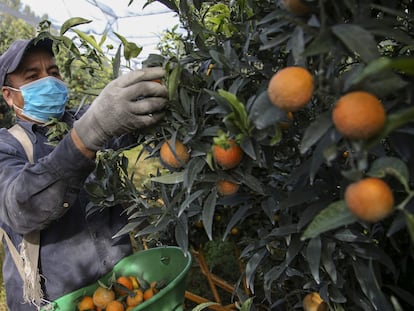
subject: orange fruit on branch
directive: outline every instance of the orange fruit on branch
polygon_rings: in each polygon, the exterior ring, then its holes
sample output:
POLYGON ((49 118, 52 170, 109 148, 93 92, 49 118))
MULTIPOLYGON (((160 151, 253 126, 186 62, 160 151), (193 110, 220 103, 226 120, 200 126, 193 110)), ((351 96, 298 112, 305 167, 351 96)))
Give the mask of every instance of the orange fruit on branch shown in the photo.
POLYGON ((175 142, 175 146, 172 145, 172 141, 173 140, 169 139, 163 143, 160 149, 160 159, 162 164, 168 168, 172 168, 177 169, 183 167, 189 160, 190 156, 188 147, 183 144, 180 140, 176 139, 175 142))
POLYGON ((310 11, 310 6, 303 1, 301 0, 282 0, 282 4, 285 9, 290 12, 298 16, 305 16, 310 14, 311 10, 310 11))
POLYGON ((95 308, 95 304, 94 304, 92 296, 83 296, 79 302, 78 302, 77 306, 77 310, 79 311, 94 310, 95 308))
POLYGON ((238 227, 233 227, 230 231, 231 235, 236 236, 238 235, 240 231, 239 231, 238 227))
POLYGON ((392 212, 394 205, 394 197, 389 185, 379 178, 368 177, 348 185, 345 191, 345 202, 349 210, 359 219, 369 222, 376 222, 381 220, 388 216, 392 212))
POLYGON ((114 291, 112 289, 103 287, 104 286, 98 286, 98 287, 94 292, 92 297, 94 303, 96 307, 101 308, 105 308, 109 302, 115 300, 116 296, 114 291))
POLYGON ((216 162, 221 168, 226 169, 230 169, 236 167, 241 161, 243 156, 243 152, 240 146, 232 139, 229 139, 225 142, 220 144, 216 143, 213 146, 213 157, 216 162))
POLYGON ((216 182, 216 186, 218 193, 224 196, 235 194, 238 190, 240 186, 240 185, 234 182, 227 180, 219 180, 216 182))
POLYGON ((373 137, 381 131, 386 121, 386 113, 384 107, 377 97, 370 93, 363 91, 355 91, 344 95, 337 101, 333 109, 332 116, 332 120, 338 132, 348 139, 368 139, 373 137))
POLYGON ((305 68, 297 66, 289 66, 291 67, 286 67, 278 71, 274 74, 269 82, 268 89, 268 95, 272 104, 279 108, 288 112, 293 112, 305 107, 312 97, 314 89, 314 80, 312 74, 305 68))
POLYGON ((304 311, 328 311, 328 306, 326 302, 320 297, 319 293, 315 292, 313 292, 306 295, 303 300, 303 305, 304 311))
POLYGON ((286 117, 285 120, 281 121, 278 122, 279 128, 283 130, 285 130, 289 128, 292 124, 294 119, 293 113, 289 111, 286 113, 286 117))

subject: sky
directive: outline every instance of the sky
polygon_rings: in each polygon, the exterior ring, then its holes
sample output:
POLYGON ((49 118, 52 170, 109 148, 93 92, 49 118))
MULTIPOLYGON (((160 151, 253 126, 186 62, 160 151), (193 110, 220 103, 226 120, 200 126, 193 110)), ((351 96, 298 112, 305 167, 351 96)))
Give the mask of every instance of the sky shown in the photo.
MULTIPOLYGON (((68 19, 74 17, 82 17, 93 21, 90 23, 76 28, 82 31, 92 33, 98 38, 104 32, 106 28, 110 26, 114 31, 132 41, 144 49, 138 57, 137 64, 144 60, 151 53, 159 53, 155 48, 157 43, 163 30, 170 29, 179 23, 178 18, 175 13, 170 11, 167 7, 158 2, 153 2, 144 9, 142 9, 147 0, 136 0, 128 7, 129 0, 25 0, 21 0, 22 4, 30 6, 31 9, 36 15, 41 16, 47 14, 52 24, 59 28, 68 19)), ((120 43, 118 39, 112 35, 115 45, 116 46, 120 43)))

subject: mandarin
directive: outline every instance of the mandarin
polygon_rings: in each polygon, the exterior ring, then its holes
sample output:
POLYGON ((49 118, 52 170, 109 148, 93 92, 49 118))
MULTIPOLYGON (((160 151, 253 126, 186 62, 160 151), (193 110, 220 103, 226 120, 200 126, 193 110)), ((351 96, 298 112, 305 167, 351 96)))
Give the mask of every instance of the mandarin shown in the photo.
POLYGON ((300 0, 282 0, 282 4, 285 9, 295 15, 300 16, 305 16, 309 15, 311 11, 310 6, 305 3, 304 1, 300 0))
POLYGON ((305 68, 297 66, 289 66, 291 67, 286 67, 278 71, 274 74, 269 82, 268 89, 268 95, 272 104, 279 108, 288 112, 293 112, 305 107, 312 97, 314 89, 314 79, 310 72, 305 68))
POLYGON ((160 159, 162 164, 168 168, 173 168, 177 169, 183 167, 188 161, 190 157, 188 147, 184 145, 181 141, 177 140, 175 142, 175 147, 172 147, 172 141, 173 140, 169 139, 163 143, 160 149, 160 159))
POLYGON ((386 113, 383 106, 377 97, 370 93, 363 91, 354 91, 344 95, 337 101, 332 113, 332 120, 338 132, 348 139, 368 139, 378 134, 384 126, 386 119, 386 113))
POLYGON ((124 311, 125 309, 124 305, 119 301, 118 300, 114 300, 110 302, 106 305, 105 311, 124 311))
POLYGON ((104 286, 98 286, 98 287, 94 292, 92 297, 95 305, 96 306, 100 308, 105 308, 107 304, 111 301, 115 300, 115 293, 112 289, 103 287, 104 286))
POLYGON ((394 205, 394 197, 389 185, 379 178, 368 177, 348 185, 345 191, 345 202, 348 208, 358 219, 369 222, 377 222, 388 216, 392 212, 394 205))
POLYGON ((126 294, 133 289, 133 283, 131 279, 127 276, 119 276, 116 280, 115 287, 115 291, 118 295, 122 295, 121 296, 126 294))
POLYGON ((145 301, 153 297, 155 293, 153 288, 151 287, 148 288, 144 291, 143 296, 144 301, 145 301))
POLYGON ((226 169, 230 169, 236 167, 241 161, 243 156, 243 152, 241 148, 233 139, 229 139, 226 143, 221 145, 219 144, 213 144, 213 156, 216 162, 221 168, 226 169))
POLYGON ((77 310, 79 311, 94 310, 95 308, 95 304, 94 304, 92 296, 83 296, 79 302, 78 302, 77 306, 77 310))
POLYGON ((304 311, 328 311, 328 306, 326 302, 320 297, 319 293, 315 292, 313 292, 306 295, 303 300, 303 305, 304 311))
POLYGON ((140 289, 134 289, 131 294, 128 295, 126 300, 127 306, 136 306, 143 302, 143 291, 140 289))
POLYGON ((227 180, 219 180, 216 182, 216 186, 218 193, 224 196, 235 194, 238 190, 240 186, 240 185, 234 182, 227 180))

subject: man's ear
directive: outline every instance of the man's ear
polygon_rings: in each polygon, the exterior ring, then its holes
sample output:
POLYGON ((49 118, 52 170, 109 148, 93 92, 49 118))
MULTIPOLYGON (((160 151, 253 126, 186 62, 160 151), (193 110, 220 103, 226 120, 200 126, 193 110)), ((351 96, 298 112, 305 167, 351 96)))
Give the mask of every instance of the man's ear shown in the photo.
POLYGON ((10 89, 6 87, 2 87, 2 95, 4 99, 11 108, 13 104, 12 102, 11 93, 10 89))

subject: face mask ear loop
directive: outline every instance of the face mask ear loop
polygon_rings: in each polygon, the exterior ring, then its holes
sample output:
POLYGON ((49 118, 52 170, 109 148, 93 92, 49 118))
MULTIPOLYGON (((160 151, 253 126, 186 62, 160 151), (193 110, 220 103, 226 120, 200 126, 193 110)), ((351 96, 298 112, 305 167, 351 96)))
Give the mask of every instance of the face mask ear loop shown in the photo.
POLYGON ((18 111, 20 114, 20 115, 25 117, 37 123, 44 124, 45 122, 41 120, 39 120, 30 116, 28 116, 25 114, 23 109, 13 104, 13 108, 14 112, 18 111))
POLYGON ((10 86, 4 86, 7 87, 9 89, 10 89, 17 92, 21 92, 21 90, 16 88, 14 88, 10 86))
POLYGON ((13 104, 12 107, 13 105, 13 109, 16 113, 16 110, 21 113, 23 113, 23 109, 13 104))

